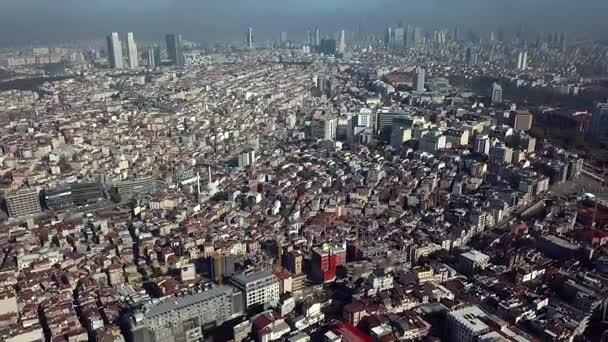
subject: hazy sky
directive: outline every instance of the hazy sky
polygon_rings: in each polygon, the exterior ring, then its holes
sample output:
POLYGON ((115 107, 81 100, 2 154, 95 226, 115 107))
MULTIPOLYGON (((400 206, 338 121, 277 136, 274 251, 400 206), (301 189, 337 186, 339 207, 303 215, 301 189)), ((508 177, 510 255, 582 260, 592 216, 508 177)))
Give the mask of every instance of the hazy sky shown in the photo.
POLYGON ((378 31, 388 25, 394 25, 400 20, 426 28, 459 26, 463 29, 513 29, 521 25, 528 31, 569 31, 579 33, 587 32, 597 38, 608 32, 608 21, 604 19, 608 9, 608 0, 0 0, 0 44, 102 38, 110 31, 133 31, 141 39, 161 39, 165 32, 182 32, 187 39, 198 41, 239 40, 248 26, 254 26, 257 38, 277 38, 280 31, 288 31, 290 39, 301 39, 306 26, 319 26, 324 34, 331 34, 341 28, 355 31, 360 24, 365 31, 378 31))

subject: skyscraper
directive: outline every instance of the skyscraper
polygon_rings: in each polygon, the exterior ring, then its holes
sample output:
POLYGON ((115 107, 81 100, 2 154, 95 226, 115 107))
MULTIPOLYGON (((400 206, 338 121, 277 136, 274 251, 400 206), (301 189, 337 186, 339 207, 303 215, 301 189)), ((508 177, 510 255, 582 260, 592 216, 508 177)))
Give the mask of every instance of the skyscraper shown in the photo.
POLYGON ((153 47, 148 47, 148 48, 145 54, 145 62, 146 66, 151 67, 155 67, 159 61, 156 60, 155 52, 155 48, 153 47))
POLYGON ((346 51, 346 43, 345 30, 341 30, 339 38, 338 49, 338 53, 343 55, 346 51))
POLYGON ((170 60, 172 64, 177 66, 186 64, 184 59, 182 42, 182 36, 178 34, 166 34, 166 43, 167 55, 170 60))
POLYGON ((280 43, 283 45, 287 43, 287 32, 284 31, 280 33, 280 43))
POLYGON ((492 86, 492 91, 491 95, 492 103, 502 103, 503 99, 503 91, 502 86, 497 83, 493 83, 492 86))
POLYGON ((385 47, 388 49, 392 48, 392 43, 393 31, 391 27, 387 27, 385 32, 384 41, 385 47))
POLYGON ((253 44, 254 40, 253 35, 253 28, 251 27, 249 27, 247 32, 246 39, 247 48, 249 49, 253 49, 253 44))
POLYGON ((591 122, 591 133, 594 137, 602 139, 608 137, 608 103, 599 103, 593 112, 591 122))
POLYGON ((336 53, 336 40, 331 38, 325 38, 321 40, 320 48, 320 52, 326 55, 335 55, 336 53))
POLYGON ((305 44, 308 45, 313 45, 313 34, 311 29, 306 29, 305 34, 305 44))
POLYGON ((418 67, 416 70, 416 75, 415 90, 418 92, 424 92, 425 90, 425 77, 426 72, 424 68, 418 67))
POLYGON ((321 44, 321 36, 319 27, 315 27, 313 39, 313 45, 319 47, 321 44))
POLYGON ((395 48, 403 48, 405 45, 406 38, 405 37, 406 30, 402 26, 395 28, 393 32, 394 33, 393 46, 395 48))
POLYGON ((124 65, 123 64, 123 58, 121 41, 117 32, 112 32, 107 38, 108 55, 109 67, 113 69, 123 69, 124 65))
POLYGON ((130 69, 134 69, 138 67, 139 66, 138 57, 138 52, 136 43, 132 32, 128 32, 130 33, 127 33, 127 50, 128 64, 130 69))
POLYGON ((517 68, 520 70, 526 70, 527 68, 527 51, 525 50, 521 50, 518 55, 517 68))

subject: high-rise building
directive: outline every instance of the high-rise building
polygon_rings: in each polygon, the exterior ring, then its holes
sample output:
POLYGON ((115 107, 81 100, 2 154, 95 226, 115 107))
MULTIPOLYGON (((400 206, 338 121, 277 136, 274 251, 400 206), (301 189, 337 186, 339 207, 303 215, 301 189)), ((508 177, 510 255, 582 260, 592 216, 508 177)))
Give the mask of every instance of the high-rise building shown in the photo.
POLYGON ((280 42, 283 46, 284 45, 286 44, 288 39, 287 36, 287 32, 284 31, 280 33, 280 42))
POLYGON ((185 60, 183 52, 182 36, 178 34, 167 34, 165 38, 166 38, 166 43, 167 55, 172 64, 176 66, 180 66, 185 64, 185 60))
POLYGON ((491 146, 491 142, 489 137, 487 135, 483 135, 476 138, 476 152, 479 153, 487 155, 489 154, 491 146))
POLYGON ((220 286, 207 290, 177 297, 166 297, 157 301, 150 301, 141 308, 133 311, 126 316, 126 321, 128 325, 128 332, 131 341, 137 342, 152 341, 188 341, 203 340, 203 333, 220 325, 227 321, 240 316, 244 314, 244 310, 241 292, 230 286, 220 286))
POLYGON ((325 283, 335 281, 336 275, 337 267, 346 263, 346 248, 343 246, 325 244, 321 247, 312 248, 312 275, 314 280, 325 283))
POLYGON ((29 215, 39 213, 41 212, 41 206, 38 191, 36 190, 25 190, 10 193, 5 196, 6 203, 8 211, 9 217, 13 218, 26 216, 29 215))
POLYGON ((145 57, 145 62, 146 66, 151 67, 156 67, 157 65, 157 63, 161 62, 156 60, 155 49, 154 47, 150 47, 146 50, 145 57))
POLYGON ((128 32, 130 33, 127 33, 127 52, 128 64, 130 69, 134 69, 138 67, 139 66, 137 46, 132 32, 128 32))
POLYGON ((424 68, 418 67, 416 70, 416 75, 415 90, 420 93, 425 91, 425 84, 426 72, 424 68))
POLYGON ((298 275, 302 273, 303 269, 303 267, 304 257, 302 252, 298 250, 293 250, 287 253, 287 260, 286 267, 289 271, 295 275, 298 275))
POLYGON ((492 85, 491 94, 491 100, 493 104, 502 103, 503 101, 503 90, 501 85, 497 83, 493 83, 492 85))
POLYGON ((318 118, 314 119, 311 125, 311 136, 313 139, 328 140, 335 140, 336 138, 338 121, 336 117, 325 116, 327 117, 318 118))
POLYGON ((406 36, 405 37, 406 32, 405 28, 400 26, 400 27, 395 28, 393 34, 394 32, 393 47, 396 48, 402 48, 405 46, 406 36))
POLYGON ((233 255, 215 253, 214 255, 210 256, 206 259, 208 271, 209 269, 210 279, 214 281, 218 284, 222 284, 224 279, 233 276, 235 272, 235 260, 233 255))
POLYGON ((336 40, 332 38, 323 38, 321 41, 320 48, 320 52, 326 55, 333 56, 331 55, 336 55, 337 49, 337 47, 336 40))
POLYGON ((239 168, 244 168, 248 166, 252 165, 255 163, 256 159, 255 149, 250 147, 247 147, 240 152, 238 162, 239 168))
POLYGON ((254 45, 253 30, 252 26, 251 28, 250 26, 247 31, 246 38, 246 44, 248 49, 253 49, 254 45))
POLYGON ((510 123, 512 127, 516 130, 529 130, 532 128, 533 118, 533 114, 528 111, 512 111, 510 114, 510 123))
POLYGON ((311 29, 306 29, 305 34, 305 44, 308 45, 313 45, 313 34, 311 29))
POLYGON ((524 51, 520 51, 518 55, 517 68, 520 70, 526 70, 527 68, 527 60, 528 54, 526 50, 522 50, 524 51))
POLYGON ((321 35, 319 27, 315 27, 314 32, 314 34, 313 39, 314 37, 313 44, 314 46, 319 47, 321 44, 321 35))
POLYGON ((338 53, 342 55, 346 52, 346 43, 345 30, 341 30, 339 37, 338 48, 338 53))
POLYGON ((109 67, 113 69, 123 69, 124 65, 123 60, 122 45, 119 36, 117 32, 112 32, 107 38, 107 42, 109 67))
POLYGON ((391 49, 393 47, 392 45, 393 31, 391 27, 387 27, 385 32, 384 41, 385 46, 387 49, 391 49))
POLYGON ((608 137, 608 103, 599 103, 593 112, 591 122, 591 129, 590 131, 593 136, 600 139, 604 139, 608 137))
POLYGON ((230 278, 230 282, 238 289, 242 292, 245 305, 246 308, 259 304, 274 303, 279 301, 280 287, 279 282, 276 276, 272 273, 268 271, 262 271, 253 273, 236 275, 230 278))
POLYGON ((471 47, 466 48, 465 57, 465 63, 470 66, 474 66, 478 64, 479 55, 475 49, 471 47))

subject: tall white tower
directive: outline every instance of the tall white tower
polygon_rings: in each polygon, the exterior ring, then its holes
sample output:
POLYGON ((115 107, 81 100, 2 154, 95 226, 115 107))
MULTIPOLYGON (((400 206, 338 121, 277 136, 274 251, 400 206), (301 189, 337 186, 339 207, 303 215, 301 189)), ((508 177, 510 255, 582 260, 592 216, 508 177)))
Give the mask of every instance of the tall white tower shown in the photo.
POLYGON ((130 33, 127 33, 127 50, 128 64, 130 69, 134 69, 138 67, 139 66, 138 57, 138 52, 136 43, 132 32, 128 32, 130 33))
POLYGON ((112 32, 107 38, 107 45, 108 49, 107 53, 108 55, 109 67, 113 69, 123 69, 124 65, 123 58, 121 41, 117 32, 112 32))
POLYGON ((345 30, 341 30, 339 38, 338 49, 338 53, 343 54, 346 52, 346 45, 345 30))
POLYGON ((251 27, 250 26, 247 32, 247 45, 248 49, 253 49, 253 28, 251 27))

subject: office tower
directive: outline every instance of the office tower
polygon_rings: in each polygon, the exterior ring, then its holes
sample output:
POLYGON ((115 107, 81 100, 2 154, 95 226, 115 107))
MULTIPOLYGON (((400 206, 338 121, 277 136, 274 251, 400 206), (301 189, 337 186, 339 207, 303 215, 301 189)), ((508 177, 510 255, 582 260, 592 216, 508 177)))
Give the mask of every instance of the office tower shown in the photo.
POLYGON ((305 44, 308 45, 313 45, 313 34, 311 29, 306 29, 305 34, 305 44))
POLYGON ((113 69, 123 69, 124 65, 123 64, 123 58, 121 41, 117 32, 112 32, 107 38, 108 55, 109 67, 113 69))
POLYGON ((599 139, 604 139, 608 137, 608 103, 599 103, 593 112, 591 120, 591 135, 599 139))
POLYGON ((246 44, 248 49, 253 49, 254 42, 253 33, 253 28, 251 27, 249 27, 247 31, 246 38, 246 44))
POLYGON ((186 341, 203 340, 203 334, 207 331, 221 325, 225 322, 240 316, 244 314, 244 310, 241 292, 230 286, 220 286, 207 290, 174 297, 167 297, 157 300, 147 302, 140 307, 127 314, 125 318, 129 337, 133 341, 186 341))
POLYGON ((231 277, 230 280, 231 284, 241 291, 243 295, 243 303, 245 303, 245 308, 260 304, 275 303, 279 301, 280 287, 278 280, 274 274, 268 271, 260 271, 249 274, 242 274, 231 277))
POLYGON ((385 32, 384 41, 385 46, 387 49, 391 49, 392 47, 392 42, 393 32, 391 27, 387 27, 385 32))
POLYGON ((37 190, 25 190, 23 191, 19 191, 8 193, 5 197, 7 207, 8 211, 9 217, 13 218, 25 216, 42 212, 40 202, 39 195, 37 190))
POLYGON ((315 27, 314 32, 314 36, 313 45, 319 47, 321 44, 321 36, 319 27, 315 27))
POLYGON ((560 47, 562 51, 566 51, 567 49, 568 42, 567 41, 567 36, 565 32, 562 32, 560 36, 560 47))
POLYGON ((399 119, 407 120, 411 120, 411 125, 413 125, 413 120, 405 111, 399 110, 394 110, 382 109, 377 112, 376 116, 375 125, 375 131, 382 137, 386 140, 390 138, 392 130, 394 120, 399 119))
POLYGON ((456 42, 459 41, 459 31, 457 27, 456 26, 453 30, 452 35, 452 40, 456 42))
POLYGON ((496 104, 497 103, 502 103, 503 101, 503 91, 502 86, 497 83, 493 83, 492 86, 491 95, 492 103, 496 104))
POLYGON ((469 46, 466 50, 465 55, 465 63, 470 66, 474 66, 478 64, 478 60, 479 56, 477 52, 474 48, 470 47, 469 46))
POLYGON ((314 280, 323 283, 332 282, 335 280, 336 276, 337 267, 346 263, 346 247, 337 245, 331 247, 329 244, 325 244, 321 247, 312 248, 312 261, 311 259, 312 266, 312 276, 314 280))
POLYGON ((161 47, 157 46, 156 46, 153 48, 155 65, 158 66, 162 64, 161 49, 161 47))
POLYGON ((180 66, 185 64, 185 59, 183 53, 183 49, 182 36, 178 34, 167 34, 165 38, 166 38, 166 43, 167 55, 172 65, 176 66, 180 66))
POLYGON ((146 51, 145 56, 145 62, 146 66, 153 68, 154 67, 157 65, 157 59, 156 61, 155 51, 153 47, 149 47, 146 51))
POLYGON ((393 47, 398 49, 400 48, 404 48, 406 39, 405 34, 405 28, 401 27, 398 27, 394 29, 393 47))
POLYGON ((416 75, 415 90, 420 93, 425 91, 425 76, 426 72, 424 68, 418 67, 416 70, 416 75))
POLYGON ((525 50, 521 51, 520 51, 518 55, 517 68, 520 70, 526 70, 527 68, 527 51, 525 50))
POLYGON ((337 44, 335 39, 331 38, 324 38, 321 40, 320 51, 320 52, 326 55, 330 56, 334 55, 335 57, 337 50, 337 44))
POLYGON ((345 30, 341 30, 339 37, 338 49, 338 53, 342 55, 346 52, 346 43, 345 30))
POLYGON ((283 45, 287 43, 287 32, 284 31, 280 33, 280 43, 283 45))
POLYGON ((130 69, 134 69, 138 67, 139 66, 138 57, 138 52, 136 43, 132 32, 128 32, 130 33, 127 33, 127 52, 128 64, 130 69))

